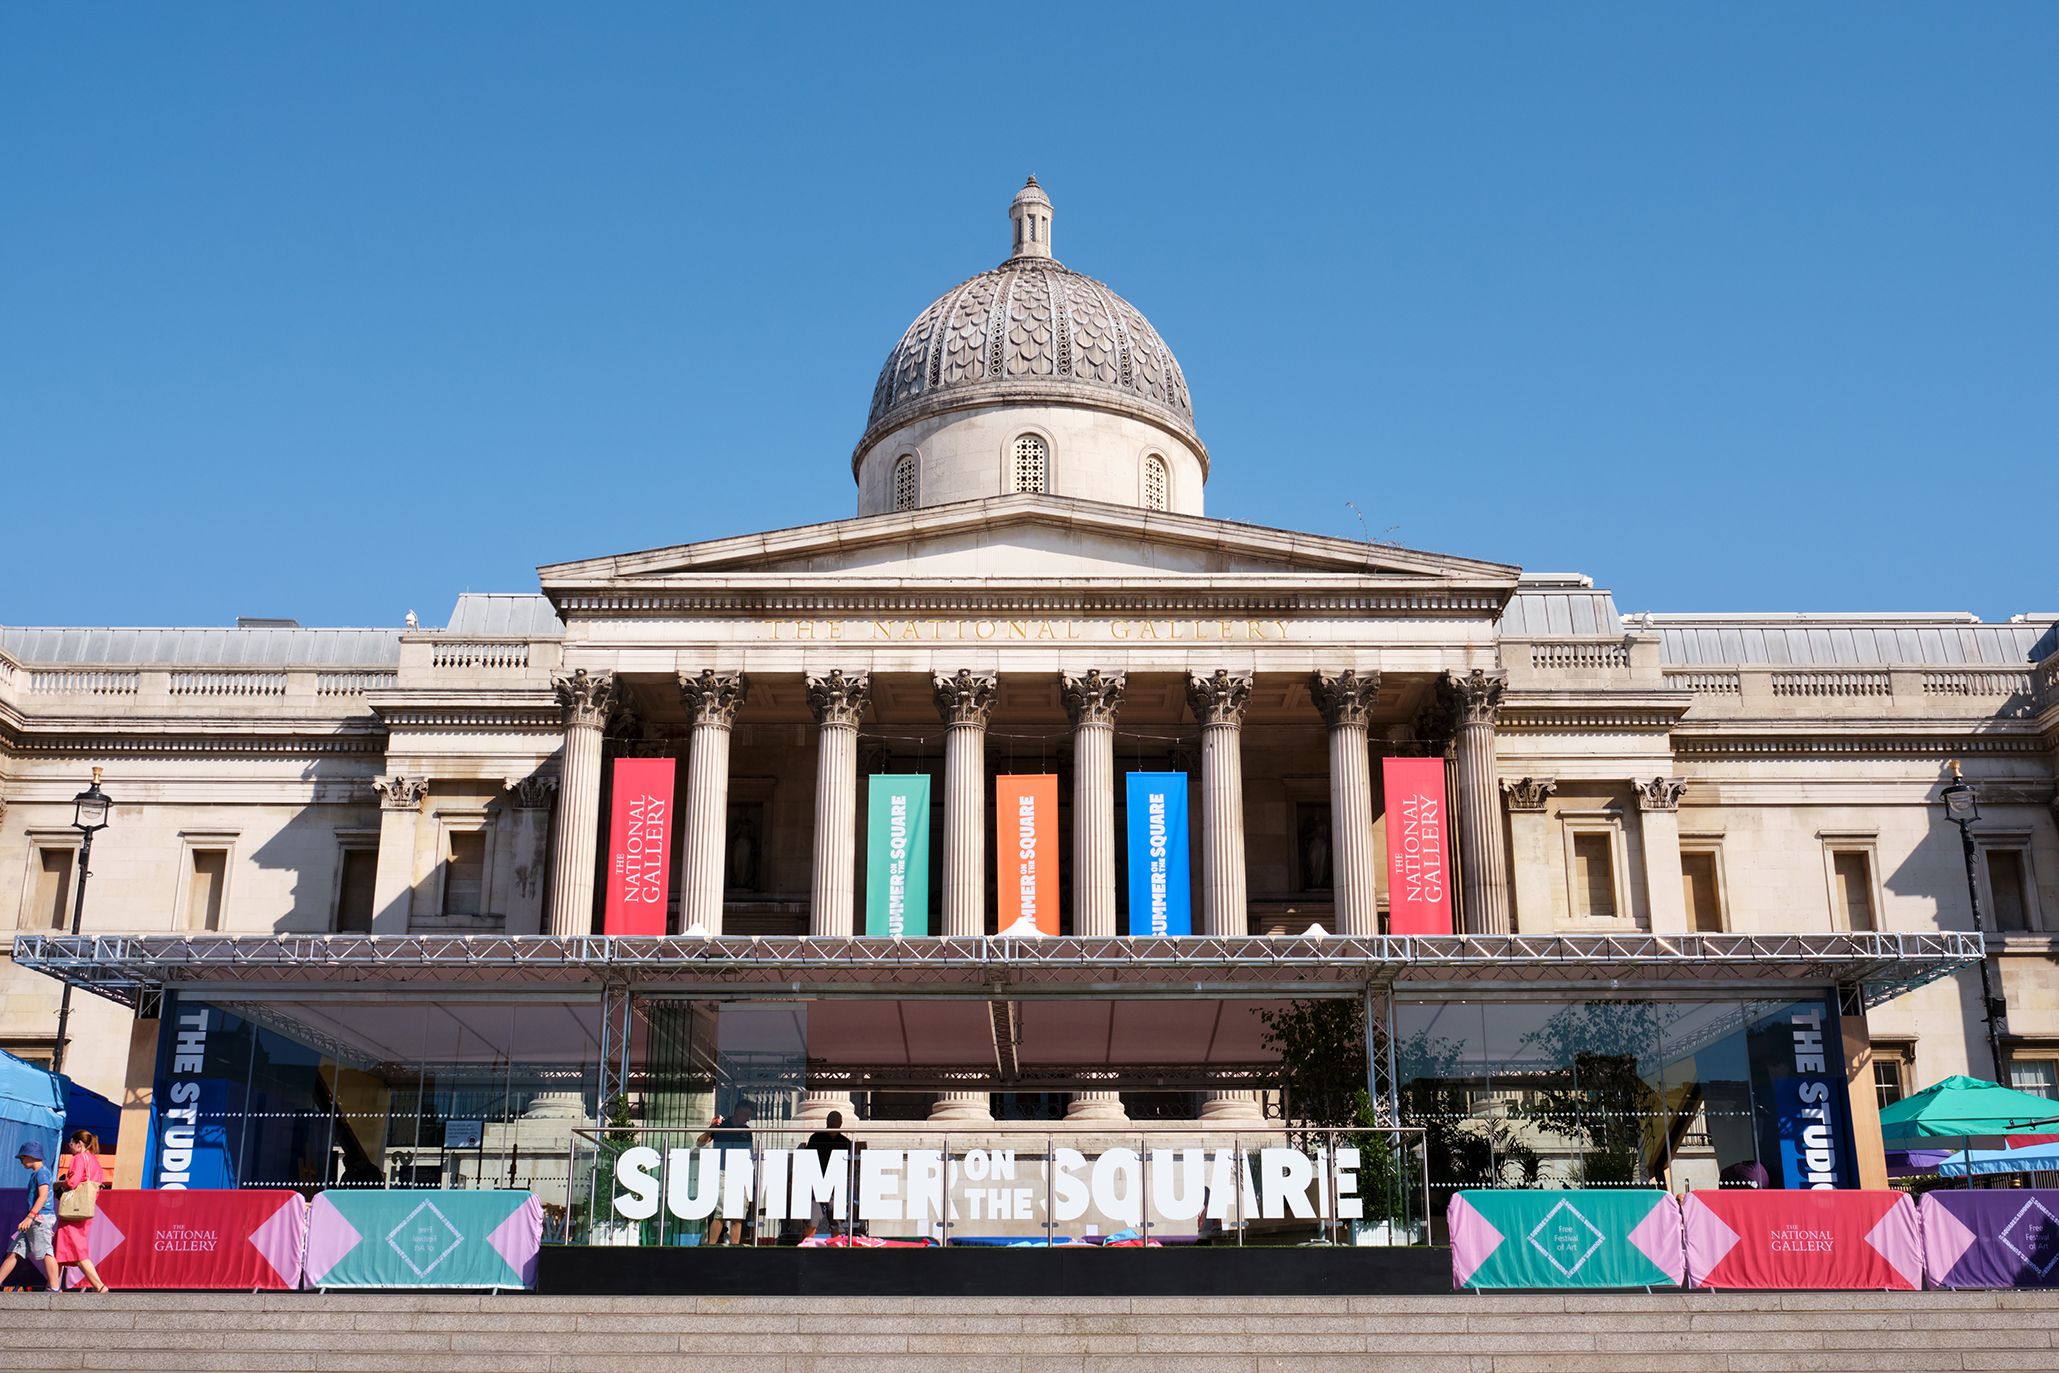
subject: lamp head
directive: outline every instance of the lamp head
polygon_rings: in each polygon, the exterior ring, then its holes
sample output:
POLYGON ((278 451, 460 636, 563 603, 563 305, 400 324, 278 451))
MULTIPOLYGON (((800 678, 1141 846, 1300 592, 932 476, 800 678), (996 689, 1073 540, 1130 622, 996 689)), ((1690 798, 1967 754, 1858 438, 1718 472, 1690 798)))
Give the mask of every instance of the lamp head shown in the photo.
POLYGON ((1954 759, 1949 765, 1953 779, 1940 791, 1940 798, 1946 806, 1948 817, 1956 823, 1963 825, 1980 819, 1975 788, 1964 780, 1960 764, 1954 759))
POLYGON ((87 790, 77 794, 74 799, 75 811, 73 827, 84 833, 90 833, 106 827, 111 809, 111 798, 101 791, 100 784, 103 768, 95 767, 92 771, 92 782, 87 790))

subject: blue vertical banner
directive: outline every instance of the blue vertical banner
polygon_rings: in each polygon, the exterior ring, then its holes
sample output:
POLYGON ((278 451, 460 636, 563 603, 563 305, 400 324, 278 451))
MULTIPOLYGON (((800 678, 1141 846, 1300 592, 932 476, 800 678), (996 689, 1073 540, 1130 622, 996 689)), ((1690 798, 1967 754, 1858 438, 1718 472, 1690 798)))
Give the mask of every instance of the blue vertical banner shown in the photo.
POLYGON ((1129 933, 1134 936, 1189 935, 1192 931, 1188 823, 1187 773, 1128 773, 1126 780, 1128 824, 1129 933))
MULTIPOLYGON (((185 1001, 168 992, 163 999, 144 1185, 151 1188, 216 1190, 237 1188, 233 1143, 228 1130, 231 1117, 231 1082, 224 1076, 220 1041, 235 1018, 202 1003, 185 1001)), ((247 1076, 249 1049, 247 1037, 234 1041, 244 1049, 242 1068, 247 1076)))

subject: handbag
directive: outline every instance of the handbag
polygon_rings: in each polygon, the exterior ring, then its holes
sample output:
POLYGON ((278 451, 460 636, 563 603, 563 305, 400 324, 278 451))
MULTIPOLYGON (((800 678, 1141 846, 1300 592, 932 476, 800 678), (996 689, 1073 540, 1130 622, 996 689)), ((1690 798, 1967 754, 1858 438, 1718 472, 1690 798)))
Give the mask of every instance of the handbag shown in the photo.
POLYGON ((87 1181, 64 1191, 59 1197, 56 1209, 58 1219, 71 1221, 91 1219, 97 1212, 97 1194, 102 1184, 96 1181, 87 1181))

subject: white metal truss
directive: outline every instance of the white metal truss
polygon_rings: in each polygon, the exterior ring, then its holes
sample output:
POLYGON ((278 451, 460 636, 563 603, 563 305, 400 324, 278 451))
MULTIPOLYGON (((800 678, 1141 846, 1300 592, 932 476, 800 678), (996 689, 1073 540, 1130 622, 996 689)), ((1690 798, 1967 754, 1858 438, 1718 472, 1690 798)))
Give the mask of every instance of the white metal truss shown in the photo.
POLYGON ((404 988, 728 996, 970 996, 982 999, 1276 996, 1352 996, 1493 987, 1509 993, 1696 987, 1733 992, 1807 985, 1860 986, 1869 1006, 1973 964, 1984 956, 1984 939, 1971 931, 1777 934, 1583 934, 1474 936, 1082 938, 1014 937, 922 938, 490 936, 22 934, 13 943, 14 962, 126 1004, 163 989, 219 987, 224 998, 314 990, 374 993, 404 988))

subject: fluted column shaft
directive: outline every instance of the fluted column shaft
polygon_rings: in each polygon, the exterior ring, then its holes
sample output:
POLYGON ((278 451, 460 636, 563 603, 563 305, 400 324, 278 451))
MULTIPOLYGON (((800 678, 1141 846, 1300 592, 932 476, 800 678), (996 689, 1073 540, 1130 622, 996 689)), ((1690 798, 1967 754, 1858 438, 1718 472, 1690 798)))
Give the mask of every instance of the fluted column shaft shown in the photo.
POLYGON ((844 937, 854 933, 858 728, 869 698, 869 675, 861 673, 849 676, 837 669, 826 676, 808 678, 808 699, 819 728, 809 934, 816 936, 844 937))
POLYGON ((1310 689, 1328 728, 1333 886, 1334 933, 1350 936, 1378 935, 1377 865, 1373 839, 1373 814, 1369 759, 1368 719, 1379 688, 1379 674, 1350 671, 1332 675, 1316 672, 1310 689))
POLYGON ((1105 675, 1096 668, 1081 676, 1064 675, 1061 682, 1062 694, 1074 727, 1073 862, 1073 933, 1086 938, 1116 935, 1115 723, 1125 690, 1125 673, 1105 675))
MULTIPOLYGON (((1083 937, 1104 937, 1116 935, 1116 846, 1114 815, 1115 767, 1115 721, 1126 687, 1125 673, 1105 674, 1094 668, 1081 676, 1061 675, 1061 693, 1074 728, 1073 771, 1073 934, 1083 937)), ((1111 1121, 1127 1119, 1118 1091, 1074 1092, 1066 1110, 1068 1120, 1111 1121)))
POLYGON ((601 790, 602 734, 615 699, 615 677, 611 672, 591 673, 583 669, 553 679, 564 715, 565 732, 553 843, 553 877, 548 929, 553 936, 578 936, 592 933, 601 790))
POLYGON ((725 879, 731 728, 748 692, 748 677, 704 670, 698 674, 680 674, 680 690, 692 727, 689 749, 687 792, 682 838, 680 921, 683 930, 699 927, 711 935, 722 933, 725 879))
POLYGON ((1202 890, 1201 933, 1210 935, 1249 933, 1241 755, 1241 725, 1250 695, 1251 677, 1219 670, 1211 676, 1194 675, 1188 682, 1189 703, 1202 727, 1201 754, 1202 890))
MULTIPOLYGON (((1187 684, 1189 705, 1202 728, 1201 766, 1202 876, 1201 934, 1210 935, 1241 935, 1249 932, 1241 755, 1241 726, 1251 690, 1252 677, 1219 669, 1210 676, 1192 675, 1187 684)), ((1253 1121, 1263 1116, 1253 1092, 1208 1092, 1201 1110, 1201 1118, 1213 1122, 1253 1121)))
POLYGON ((1455 738, 1464 921, 1468 934, 1510 933, 1512 923, 1507 858, 1502 838, 1500 796, 1495 772, 1496 726, 1506 675, 1478 670, 1450 679, 1460 707, 1455 738))
MULTIPOLYGON (((943 862, 942 935, 965 937, 985 934, 984 883, 985 780, 985 729, 997 692, 997 677, 961 669, 955 674, 935 677, 935 701, 946 726, 945 753, 945 813, 943 862)), ((991 1121, 989 1094, 982 1092, 947 1092, 939 1094, 931 1110, 931 1120, 976 1122, 991 1121)))

